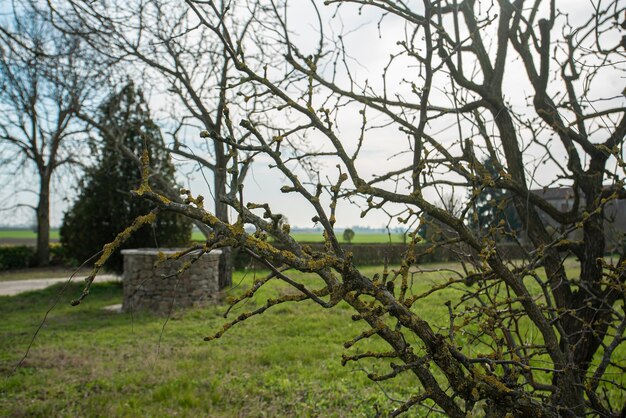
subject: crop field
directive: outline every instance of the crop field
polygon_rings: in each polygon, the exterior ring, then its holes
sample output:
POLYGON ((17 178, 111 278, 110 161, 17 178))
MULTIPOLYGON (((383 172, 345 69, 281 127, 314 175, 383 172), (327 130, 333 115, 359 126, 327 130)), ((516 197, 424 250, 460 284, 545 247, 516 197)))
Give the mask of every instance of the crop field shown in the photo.
MULTIPOLYGON (((32 239, 36 239, 36 232, 32 230, 28 229, 0 229, 0 239, 7 238, 32 239)), ((50 233, 50 237, 54 239, 59 239, 59 229, 51 229, 50 233)))
MULTIPOLYGON (((120 283, 98 283, 81 306, 71 307, 68 302, 80 293, 81 287, 77 282, 65 290, 57 307, 52 311, 22 366, 13 372, 48 308, 59 292, 60 286, 10 297, 0 297, 0 411, 9 416, 164 416, 259 417, 292 416, 371 417, 380 412, 384 416, 399 405, 398 401, 419 392, 419 385, 408 372, 390 381, 375 383, 367 379, 367 372, 388 373, 390 362, 377 360, 341 365, 341 355, 373 350, 385 350, 385 345, 377 339, 361 342, 347 350, 342 345, 366 329, 365 324, 351 320, 353 312, 345 302, 327 311, 310 302, 293 303, 281 305, 232 328, 220 339, 205 343, 202 338, 221 329, 225 305, 174 312, 169 319, 144 313, 122 314, 104 311, 103 307, 121 302, 122 291, 120 283)), ((458 300, 463 289, 449 289, 431 295, 415 307, 430 323, 446 326, 448 319, 446 300, 458 300)), ((263 305, 266 299, 294 291, 281 283, 276 283, 230 314, 232 318, 263 305)), ((448 279, 447 273, 433 271, 425 274, 411 286, 411 292, 421 293, 448 279)), ((229 294, 239 294, 249 288, 264 272, 237 271, 234 278, 235 287, 229 294)), ((442 416, 423 407, 413 410, 409 416, 442 416)), ((294 277, 317 287, 312 277, 294 273, 294 277)), ((369 267, 362 271, 371 275, 381 268, 369 267)), ((625 394, 610 394, 618 401, 624 402, 625 394)), ((624 349, 616 355, 625 356, 624 349)))
MULTIPOLYGON (((33 230, 27 229, 0 229, 0 244, 19 245, 35 245, 37 236, 33 230)), ((55 242, 59 240, 59 229, 51 229, 50 234, 50 241, 55 242)))
MULTIPOLYGON (((356 244, 387 243, 391 242, 394 243, 400 243, 404 242, 402 234, 370 233, 356 233, 351 243, 356 244)), ((322 233, 301 233, 295 232, 290 235, 299 242, 309 242, 307 243, 323 242, 323 238, 322 233)), ((198 241, 203 240, 203 236, 199 231, 195 231, 192 235, 192 239, 198 241)), ((339 243, 347 243, 347 241, 343 240, 342 232, 338 232, 339 243)))
MULTIPOLYGON (((0 244, 35 244, 36 234, 34 231, 27 229, 0 229, 0 244)), ((370 233, 356 233, 351 242, 355 244, 368 243, 399 243, 403 242, 403 238, 402 234, 370 233)), ((323 237, 321 233, 295 233, 291 235, 299 242, 323 242, 323 237)), ((51 241, 58 241, 59 237, 59 229, 52 229, 50 235, 51 241)), ((204 236, 198 231, 193 231, 192 236, 192 240, 197 241, 202 241, 204 236)), ((341 231, 338 235, 340 242, 344 242, 341 231)))

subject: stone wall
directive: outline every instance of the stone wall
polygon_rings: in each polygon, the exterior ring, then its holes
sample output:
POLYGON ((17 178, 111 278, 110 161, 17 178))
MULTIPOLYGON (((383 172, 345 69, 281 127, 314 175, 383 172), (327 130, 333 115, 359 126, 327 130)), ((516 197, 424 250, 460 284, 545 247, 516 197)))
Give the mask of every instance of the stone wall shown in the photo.
POLYGON ((167 250, 147 249, 129 249, 121 251, 124 258, 123 289, 123 310, 127 312, 132 311, 147 310, 160 314, 167 314, 173 310, 192 306, 205 305, 217 300, 219 293, 218 280, 219 250, 203 255, 180 275, 175 274, 184 264, 196 258, 198 253, 192 253, 177 260, 169 260, 158 262, 160 252, 166 255, 174 254, 180 250, 172 249, 167 250))

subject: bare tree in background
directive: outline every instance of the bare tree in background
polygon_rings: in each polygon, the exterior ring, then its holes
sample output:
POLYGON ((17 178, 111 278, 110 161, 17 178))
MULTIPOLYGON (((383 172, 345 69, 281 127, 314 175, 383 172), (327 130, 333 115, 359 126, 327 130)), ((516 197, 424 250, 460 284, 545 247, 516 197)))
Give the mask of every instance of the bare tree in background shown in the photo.
MULTIPOLYGON (((231 246, 243 248, 273 272, 232 303, 236 306, 276 280, 288 283, 299 292, 268 300, 264 306, 238 316, 208 340, 220 337, 232 326, 282 303, 310 300, 327 309, 346 301, 356 312, 352 319, 363 322, 366 330, 345 345, 367 346, 368 339, 383 339, 389 347, 386 351, 363 350, 345 355, 342 362, 387 362, 390 371, 368 376, 378 382, 406 373, 416 376, 415 394, 390 414, 394 416, 419 406, 458 418, 485 411, 486 416, 624 416, 624 365, 617 353, 624 353, 626 256, 610 261, 606 256, 604 208, 626 197, 624 154, 626 115, 621 87, 607 90, 602 81, 623 72, 625 55, 618 28, 625 11, 618 1, 590 3, 582 19, 559 12, 554 1, 463 1, 327 0, 326 5, 341 7, 336 14, 356 9, 376 18, 381 37, 392 36, 393 50, 384 50, 381 74, 362 76, 354 58, 367 40, 350 41, 351 36, 367 37, 368 31, 329 32, 316 2, 308 3, 313 15, 318 12, 317 44, 299 47, 290 26, 289 11, 282 2, 264 1, 264 10, 273 15, 273 24, 251 18, 249 32, 273 41, 255 46, 252 34, 239 38, 228 26, 231 11, 210 2, 186 0, 199 25, 210 30, 221 40, 225 53, 241 77, 226 105, 246 109, 242 102, 270 96, 271 102, 232 121, 244 130, 220 133, 209 127, 203 135, 229 147, 230 153, 263 153, 287 180, 282 193, 297 193, 307 201, 324 230, 325 252, 316 252, 296 242, 266 203, 243 201, 244 194, 228 194, 223 199, 239 215, 232 224, 208 212, 185 190, 187 204, 173 203, 144 187, 136 192, 166 210, 176 211, 213 227, 202 251, 231 246), (342 247, 334 229, 342 201, 363 204, 363 216, 380 209, 414 227, 403 264, 370 277, 363 274, 342 247), (508 258, 499 238, 507 232, 503 224, 478 230, 468 227, 467 216, 484 187, 508 191, 524 228, 516 237, 522 259, 508 258), (434 244, 458 253, 460 267, 426 293, 413 294, 410 282, 419 276, 419 256, 432 250, 419 244, 419 222, 429 217, 446 227, 446 238, 434 244), (290 162, 322 159, 337 163, 337 172, 310 183, 302 180, 290 162), (570 186, 575 194, 572 207, 555 207, 530 189, 558 184, 570 186), (443 188, 469 188, 472 197, 462 210, 446 211, 443 188), (438 293, 459 296, 446 304, 450 316, 441 322, 422 315, 438 293), (285 140, 309 132, 324 146, 319 152, 284 148, 285 140), (397 159, 396 167, 378 163, 372 173, 367 165, 368 149, 397 159), (288 268, 314 274, 302 284, 289 277, 288 268), (284 56, 281 66, 264 66, 259 56, 284 56), (551 234, 543 214, 561 227, 551 234), (496 167, 495 177, 481 162, 489 158, 496 167), (357 115, 361 126, 352 132, 347 125, 357 115), (265 121, 270 118, 277 123, 269 135, 265 121), (383 137, 389 149, 374 147, 383 137), (252 225, 257 232, 248 235, 244 227, 252 225), (581 231, 579 239, 569 239, 573 231, 581 231), (565 268, 566 259, 577 267, 565 268)), ((237 174, 235 158, 228 165, 237 174)), ((377 52, 369 44, 365 55, 377 52)))
MULTIPOLYGON (((212 184, 206 183, 215 205, 215 214, 222 221, 229 223, 229 207, 225 200, 234 198, 247 173, 255 152, 233 152, 235 146, 222 138, 238 138, 238 142, 245 142, 250 133, 242 133, 241 128, 231 122, 231 114, 237 114, 242 108, 248 111, 261 107, 266 100, 253 90, 245 92, 245 86, 236 92, 252 99, 242 104, 232 100, 232 85, 239 83, 238 74, 233 75, 234 65, 227 49, 212 30, 201 23, 193 11, 180 1, 164 0, 143 1, 83 2, 50 2, 53 17, 59 26, 69 32, 82 36, 96 50, 107 55, 110 62, 119 61, 124 72, 131 66, 142 72, 147 82, 155 87, 155 91, 169 103, 173 122, 167 128, 173 140, 168 149, 179 159, 193 162, 202 172, 207 171, 212 179, 212 184), (197 136, 199 131, 206 132, 202 137, 197 136), (228 175, 228 167, 236 169, 228 175)), ((233 42, 248 35, 251 21, 262 18, 263 12, 257 1, 235 3, 219 1, 216 7, 223 12, 232 31, 233 42), (243 8, 251 14, 246 20, 241 21, 226 14, 226 10, 243 8)), ((220 267, 220 289, 232 285, 231 248, 222 248, 220 267)), ((170 199, 180 199, 176 191, 171 191, 170 199)), ((211 230, 201 225, 202 232, 207 236, 211 230)), ((258 40, 260 46, 265 42, 258 40)))
MULTIPOLYGON (((14 5, 3 17, 0 26, 0 156, 4 170, 10 170, 14 177, 23 172, 35 172, 39 185, 34 192, 39 200, 34 206, 24 202, 10 202, 3 208, 7 210, 22 206, 31 207, 36 213, 36 225, 37 239, 36 260, 39 265, 47 265, 49 261, 50 213, 51 182, 54 174, 62 168, 80 163, 81 145, 77 140, 83 132, 76 122, 76 114, 87 96, 89 84, 85 82, 86 67, 80 57, 80 38, 68 36, 54 29, 34 6, 28 3, 21 6, 14 5)), ((19 182, 22 187, 28 188, 30 183, 19 182)))

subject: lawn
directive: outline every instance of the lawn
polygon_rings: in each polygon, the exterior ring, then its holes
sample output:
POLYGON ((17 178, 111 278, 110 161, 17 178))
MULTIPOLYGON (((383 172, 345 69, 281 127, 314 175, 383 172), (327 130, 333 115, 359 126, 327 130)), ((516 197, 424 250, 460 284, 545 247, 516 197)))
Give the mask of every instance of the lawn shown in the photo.
MULTIPOLYGON (((351 321, 352 310, 344 304, 330 311, 321 310, 311 303, 284 305, 234 328, 221 339, 204 343, 203 337, 218 330, 223 321, 224 306, 192 310, 176 314, 170 321, 147 314, 115 314, 102 311, 102 307, 121 302, 122 292, 119 284, 100 284, 95 287, 84 304, 72 309, 67 302, 80 293, 79 284, 70 287, 40 333, 25 364, 13 375, 9 376, 14 365, 20 358, 48 306, 59 290, 60 286, 12 297, 0 297, 0 368, 0 410, 12 416, 160 416, 169 415, 227 417, 234 416, 373 416, 375 405, 387 408, 392 406, 379 386, 369 381, 363 370, 354 366, 341 367, 342 344, 365 329, 362 324, 351 321)), ((402 399, 409 396, 411 379, 382 385, 387 394, 402 399)), ((284 293, 287 288, 278 286, 261 294, 246 305, 246 309, 261 305, 265 298, 284 293)), ((233 282, 239 283, 238 291, 249 286, 254 278, 254 273, 237 272, 233 282)))
MULTIPOLYGON (((63 294, 61 303, 53 310, 22 367, 11 375, 14 366, 23 354, 44 313, 59 291, 60 286, 12 297, 0 297, 0 410, 8 416, 180 416, 243 417, 305 416, 363 417, 376 415, 377 407, 384 415, 399 404, 390 399, 406 399, 419 390, 416 381, 407 373, 379 385, 366 379, 366 372, 389 373, 388 362, 380 361, 341 365, 341 355, 385 348, 380 341, 360 342, 350 349, 344 349, 342 344, 366 329, 362 323, 351 321, 352 310, 345 303, 326 311, 309 302, 285 304, 234 327, 220 339, 205 343, 202 338, 220 329, 223 320, 224 305, 175 313, 170 320, 146 314, 118 314, 102 311, 102 307, 122 302, 121 284, 97 284, 83 305, 71 308, 67 302, 80 293, 80 285, 73 285, 63 294)), ((432 324, 448 325, 446 300, 459 298, 459 290, 449 290, 433 294, 416 307, 432 324)), ((282 284, 260 291, 255 299, 243 307, 250 310, 262 305, 266 299, 291 291, 282 284)), ((413 292, 422 292, 447 279, 446 273, 426 273, 412 288, 413 292)), ((234 278, 235 295, 248 288, 261 273, 237 271, 234 278)), ((427 416, 428 409, 414 409, 412 416, 427 416)), ((370 275, 379 270, 375 266, 363 269, 370 275)), ((313 281, 296 272, 295 277, 309 282, 313 281)), ((240 314, 239 308, 232 316, 240 314)))

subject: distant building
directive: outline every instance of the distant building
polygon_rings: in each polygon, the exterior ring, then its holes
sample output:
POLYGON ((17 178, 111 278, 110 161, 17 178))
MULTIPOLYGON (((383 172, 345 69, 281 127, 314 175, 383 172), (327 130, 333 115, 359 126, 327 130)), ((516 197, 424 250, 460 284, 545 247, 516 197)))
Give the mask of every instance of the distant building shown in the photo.
MULTIPOLYGON (((560 211, 564 212, 570 210, 574 203, 574 189, 567 187, 558 188, 554 187, 555 188, 548 188, 531 190, 532 193, 538 195, 560 211)), ((585 201, 583 196, 581 199, 581 204, 585 201)))
MULTIPOLYGON (((615 199, 607 202, 604 209, 605 221, 605 227, 607 242, 607 250, 621 249, 626 232, 626 200, 615 199)), ((532 193, 538 195, 560 211, 565 212, 571 210, 574 204, 574 190, 570 187, 559 187, 557 188, 547 188, 531 190, 532 193)), ((548 225, 552 226, 555 230, 561 226, 545 213, 540 211, 540 215, 543 221, 548 225)), ((579 209, 582 212, 585 206, 585 197, 581 191, 579 209)), ((569 237, 573 239, 580 238, 580 230, 569 237)))

